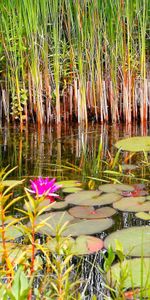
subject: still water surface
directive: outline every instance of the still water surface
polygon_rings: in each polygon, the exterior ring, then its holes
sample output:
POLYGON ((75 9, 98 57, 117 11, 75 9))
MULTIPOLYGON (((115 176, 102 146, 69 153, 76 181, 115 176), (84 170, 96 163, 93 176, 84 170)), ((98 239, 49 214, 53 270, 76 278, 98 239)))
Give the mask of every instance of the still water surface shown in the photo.
MULTIPOLYGON (((12 178, 26 178, 27 180, 32 177, 41 176, 57 177, 58 180, 73 179, 83 180, 92 173, 86 175, 84 171, 89 172, 87 167, 85 171, 82 169, 83 165, 83 161, 86 152, 88 162, 91 166, 98 154, 98 150, 101 140, 103 141, 103 159, 107 157, 108 150, 112 156, 117 152, 114 145, 117 140, 124 137, 146 135, 150 135, 150 127, 143 128, 136 125, 129 126, 117 125, 108 126, 108 125, 103 126, 91 124, 87 129, 81 126, 73 126, 65 125, 61 127, 45 127, 38 129, 33 126, 27 128, 26 126, 21 134, 18 127, 3 127, 0 131, 0 168, 5 167, 8 165, 11 167, 18 166, 17 170, 13 173, 12 178)), ((86 299, 90 300, 93 294, 97 295, 99 299, 104 299, 103 293, 107 292, 102 288, 102 282, 100 273, 96 267, 91 270, 91 263, 95 262, 98 266, 102 258, 99 252, 97 255, 93 255, 86 257, 83 261, 80 272, 82 278, 85 279, 90 278, 88 286, 86 299)), ((109 232, 130 226, 146 224, 145 222, 135 219, 133 213, 121 213, 114 216, 115 225, 109 230, 97 236, 104 238, 109 232)))
POLYGON ((136 125, 130 126, 117 125, 109 126, 91 125, 86 129, 81 126, 71 126, 67 125, 60 127, 44 127, 39 130, 35 127, 32 126, 28 128, 26 126, 21 134, 18 127, 3 127, 0 131, 0 167, 6 167, 8 164, 11 167, 18 166, 18 170, 14 173, 14 177, 43 176, 49 176, 51 177, 56 176, 62 179, 70 179, 75 177, 79 179, 81 178, 81 173, 64 167, 71 165, 81 166, 84 153, 88 154, 88 159, 92 161, 98 153, 98 147, 102 137, 103 145, 103 158, 107 153, 107 149, 112 154, 116 150, 114 146, 115 142, 119 139, 125 137, 144 135, 150 135, 150 130, 148 125, 143 131, 143 128, 136 125))

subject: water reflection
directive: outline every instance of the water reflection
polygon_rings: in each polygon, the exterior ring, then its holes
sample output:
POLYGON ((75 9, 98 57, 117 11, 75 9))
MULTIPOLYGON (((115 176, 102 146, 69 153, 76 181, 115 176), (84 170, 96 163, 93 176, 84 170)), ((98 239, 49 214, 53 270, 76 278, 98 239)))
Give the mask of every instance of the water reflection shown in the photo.
MULTIPOLYGON (((8 164, 11 167, 18 165, 18 168, 13 176, 16 177, 27 177, 40 175, 53 177, 54 176, 66 178, 80 178, 81 174, 73 165, 76 166, 81 167, 84 155, 88 153, 89 164, 98 154, 99 145, 102 139, 103 143, 102 156, 106 157, 108 149, 112 156, 116 150, 114 146, 115 143, 119 138, 143 135, 149 135, 149 127, 139 127, 137 124, 125 126, 121 125, 114 125, 110 126, 106 125, 90 125, 87 130, 82 125, 78 126, 70 126, 66 124, 63 126, 51 126, 38 129, 35 127, 25 128, 21 134, 17 127, 2 127, 0 134, 0 167, 6 167, 8 164), (63 166, 67 166, 69 168, 63 168, 63 166)), ((100 252, 95 255, 85 257, 81 266, 80 274, 83 281, 89 280, 87 284, 86 296, 82 299, 90 300, 95 293, 98 300, 103 300, 107 292, 104 287, 102 277, 98 268, 103 258, 100 252)), ((148 223, 135 218, 134 214, 124 212, 114 216, 115 223, 114 226, 104 233, 105 232, 96 235, 103 239, 109 232, 119 229, 135 225, 144 225, 148 223)))
POLYGON ((19 177, 26 176, 40 175, 45 176, 54 176, 66 178, 76 177, 80 176, 75 169, 71 169, 72 164, 73 165, 81 166, 83 155, 88 152, 88 158, 93 159, 98 152, 98 147, 102 138, 103 142, 103 156, 106 157, 107 149, 112 155, 115 150, 114 145, 117 140, 122 137, 126 137, 142 135, 149 135, 149 125, 140 127, 136 124, 132 125, 106 125, 90 124, 87 129, 83 125, 77 126, 71 126, 67 124, 58 127, 53 126, 37 128, 32 126, 28 128, 26 126, 21 134, 17 127, 10 127, 6 126, 1 129, 0 136, 0 167, 4 167, 8 165, 11 167, 18 165, 18 169, 14 175, 19 177), (63 166, 68 166, 68 169, 61 167, 63 166))

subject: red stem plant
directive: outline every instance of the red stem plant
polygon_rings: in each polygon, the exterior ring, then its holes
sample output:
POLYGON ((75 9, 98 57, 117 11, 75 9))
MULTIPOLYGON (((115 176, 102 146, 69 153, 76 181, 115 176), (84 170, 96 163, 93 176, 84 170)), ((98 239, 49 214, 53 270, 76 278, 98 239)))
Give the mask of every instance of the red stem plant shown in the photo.
MULTIPOLYGON (((18 182, 12 184, 8 187, 6 189, 7 184, 7 180, 6 182, 5 179, 8 175, 11 172, 15 169, 16 168, 14 168, 6 173, 6 169, 2 170, 0 174, 0 215, 1 225, 0 232, 2 243, 2 256, 5 263, 6 269, 4 269, 4 273, 6 273, 7 281, 11 284, 14 274, 14 266, 13 261, 9 258, 10 252, 10 245, 7 241, 14 238, 10 237, 7 232, 11 226, 12 229, 14 225, 15 224, 21 219, 15 219, 12 217, 7 216, 8 209, 14 204, 19 201, 22 197, 19 197, 12 199, 12 194, 11 190, 18 185, 18 182)), ((19 184, 22 183, 21 180, 19 184)))

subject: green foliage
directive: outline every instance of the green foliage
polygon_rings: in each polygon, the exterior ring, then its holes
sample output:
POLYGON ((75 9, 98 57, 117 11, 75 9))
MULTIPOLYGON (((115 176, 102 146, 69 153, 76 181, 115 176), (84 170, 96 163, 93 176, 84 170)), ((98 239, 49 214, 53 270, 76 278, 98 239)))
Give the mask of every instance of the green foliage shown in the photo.
MULTIPOLYGON (((37 221, 39 216, 44 213, 47 209, 53 207, 50 203, 46 205, 42 206, 42 201, 44 204, 46 195, 39 197, 33 198, 27 189, 25 189, 25 210, 18 208, 15 209, 26 216, 25 217, 17 219, 6 215, 10 207, 14 205, 23 198, 19 197, 10 199, 12 195, 11 191, 23 182, 17 181, 10 181, 5 178, 14 170, 7 171, 7 167, 0 172, 0 205, 1 221, 2 225, 0 229, 2 243, 0 251, 2 256, 0 270, 0 278, 1 282, 0 287, 0 298, 2 299, 19 300, 32 299, 32 295, 36 295, 37 299, 50 299, 73 300, 77 299, 76 287, 79 283, 78 279, 72 282, 70 275, 73 272, 74 266, 71 262, 72 255, 69 251, 69 246, 64 247, 64 241, 61 237, 66 226, 66 224, 62 225, 58 224, 54 230, 56 235, 56 250, 52 255, 47 243, 39 243, 37 235, 41 228, 47 224, 49 217, 45 217, 41 221, 37 221), (15 240, 15 230, 19 230, 24 237, 24 243, 18 245, 15 240), (39 276, 39 288, 35 287, 36 274, 39 276), (40 281, 39 271, 43 269, 43 262, 44 264, 44 272, 42 275, 42 279, 40 281), (6 241, 9 232, 11 243, 6 241), (27 218, 29 220, 28 227, 24 222, 27 218), (6 283, 7 284, 1 285, 4 278, 6 283), (17 223, 17 227, 13 224, 17 223)), ((49 237, 50 241, 52 238, 50 235, 49 237)), ((67 241, 67 237, 64 239, 67 241)))
POLYGON ((26 275, 20 267, 17 271, 14 277, 11 288, 7 288, 6 294, 7 293, 8 297, 9 296, 11 300, 22 300, 27 299, 28 294, 31 287, 31 283, 28 280, 26 275))
POLYGON ((113 251, 112 247, 108 247, 107 256, 104 255, 104 263, 103 270, 100 268, 100 272, 104 275, 105 279, 106 288, 110 291, 110 299, 118 300, 129 299, 131 298, 135 300, 138 296, 138 299, 148 299, 150 291, 150 284, 149 280, 150 268, 150 262, 149 258, 144 258, 141 251, 141 257, 139 258, 130 259, 124 254, 124 250, 122 244, 116 240, 116 247, 113 251))
MULTIPOLYGON (((137 0, 127 1, 113 0, 104 1, 94 0, 88 1, 72 0, 18 1, 4 0, 0 8, 1 19, 0 28, 0 38, 1 42, 0 53, 0 70, 2 74, 1 85, 10 97, 13 117, 22 119, 26 111, 26 103, 29 107, 28 112, 32 117, 35 112, 38 121, 42 124, 44 120, 44 111, 49 124, 52 108, 59 124, 61 116, 65 118, 66 111, 61 111, 62 106, 67 104, 70 116, 75 115, 79 122, 85 121, 87 124, 88 111, 91 118, 98 121, 100 117, 101 122, 110 120, 115 122, 120 120, 131 121, 131 114, 136 120, 139 101, 141 110, 140 114, 141 120, 146 117, 145 113, 148 107, 146 103, 147 75, 148 71, 149 37, 150 1, 137 0), (141 89, 146 98, 138 100, 133 95, 137 93, 139 81, 141 89)), ((5 105, 9 113, 7 101, 5 99, 5 105)))
MULTIPOLYGON (((24 217, 15 219, 7 216, 8 210, 23 198, 19 196, 15 198, 13 194, 14 189, 24 182, 7 180, 7 176, 16 168, 9 170, 6 168, 0 171, 0 203, 1 225, 0 230, 2 243, 0 251, 2 256, 2 260, 0 266, 0 298, 13 300, 31 300, 34 294, 37 300, 43 299, 47 300, 51 299, 58 300, 73 300, 82 299, 82 294, 79 293, 78 289, 83 282, 76 273, 76 267, 72 261, 74 253, 78 255, 95 252, 103 248, 103 242, 99 239, 88 236, 81 236, 73 240, 69 235, 76 235, 78 230, 85 230, 85 234, 102 230, 113 224, 112 220, 106 219, 102 219, 100 223, 96 220, 91 221, 86 220, 74 222, 70 227, 62 212, 51 213, 45 213, 54 206, 46 201, 46 193, 42 196, 32 196, 26 187, 24 196, 25 205, 23 209, 16 208, 17 211, 24 215, 24 217), (23 244, 18 244, 14 237, 14 233, 17 228, 24 237, 23 244), (7 243, 7 235, 11 228, 11 241, 7 243), (39 232, 43 232, 46 236, 42 235, 43 241, 39 241, 39 232), (38 276, 38 287, 35 286, 36 276, 38 276), (55 234, 55 238, 51 237, 55 234), (5 284, 1 283, 5 280, 5 284)), ((125 299, 126 289, 131 288, 134 296, 136 292, 135 288, 138 281, 138 295, 144 297, 150 294, 148 277, 150 273, 149 258, 143 258, 146 249, 149 257, 149 249, 147 246, 147 239, 148 227, 131 228, 120 231, 121 237, 124 242, 123 245, 119 239, 112 238, 111 248, 107 246, 108 236, 105 240, 105 245, 108 249, 107 255, 104 255, 104 269, 99 268, 102 275, 106 274, 106 288, 109 289, 112 299, 120 300, 125 299), (138 241, 139 243, 137 248, 139 256, 139 248, 141 258, 130 260, 127 259, 126 255, 131 255, 134 249, 130 249, 138 241), (135 231, 142 231, 142 238, 136 236, 135 231), (113 265, 117 256, 118 263, 113 265), (132 230, 134 234, 131 234, 132 230)), ((125 188, 130 191, 129 185, 116 185, 116 190, 121 191, 125 188)), ((89 191, 88 193, 97 196, 99 196, 100 191, 89 191)), ((118 235, 119 231, 110 235, 114 237, 118 235)), ((72 221, 73 217, 68 217, 69 213, 66 218, 72 221)), ((137 251, 133 254, 137 256, 137 251)), ((97 299, 94 295, 92 299, 97 299)), ((79 193, 87 193, 83 191, 79 193)), ((84 293, 86 288, 85 284, 84 293)))

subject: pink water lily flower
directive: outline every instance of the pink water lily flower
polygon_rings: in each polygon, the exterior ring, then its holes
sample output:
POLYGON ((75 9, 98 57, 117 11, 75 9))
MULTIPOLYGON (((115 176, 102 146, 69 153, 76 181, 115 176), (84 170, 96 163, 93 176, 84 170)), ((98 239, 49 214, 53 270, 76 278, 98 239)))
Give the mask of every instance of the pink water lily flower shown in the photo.
POLYGON ((49 197, 50 202, 54 202, 56 200, 53 198, 60 198, 60 196, 58 194, 54 193, 62 187, 63 186, 55 184, 56 180, 56 178, 51 179, 51 181, 48 177, 44 178, 40 177, 39 178, 32 180, 30 180, 31 184, 31 189, 29 191, 34 194, 35 194, 39 197, 43 196, 44 194, 48 199, 49 197))

